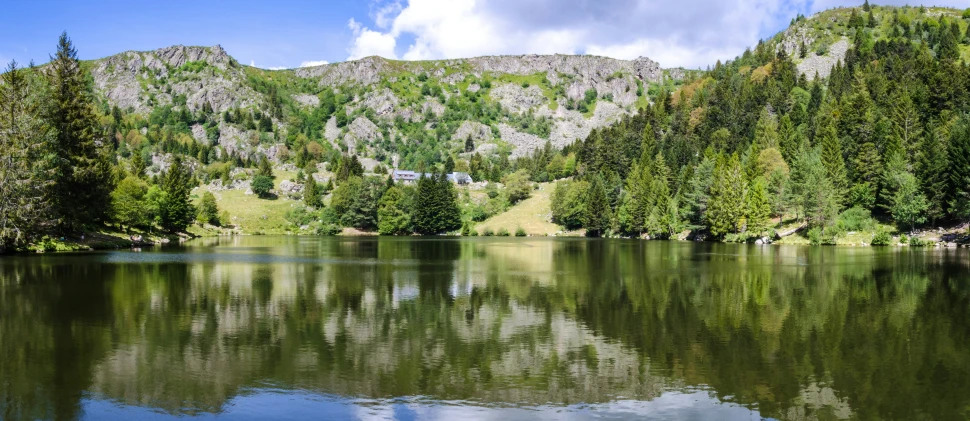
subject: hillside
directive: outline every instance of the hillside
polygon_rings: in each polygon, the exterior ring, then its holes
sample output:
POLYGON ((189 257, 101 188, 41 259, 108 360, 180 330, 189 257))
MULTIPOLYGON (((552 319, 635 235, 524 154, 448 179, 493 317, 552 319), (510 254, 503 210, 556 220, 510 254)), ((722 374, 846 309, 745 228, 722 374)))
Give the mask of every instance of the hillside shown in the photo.
POLYGON ((153 123, 173 123, 165 118, 170 113, 186 121, 184 125, 166 124, 183 143, 192 138, 213 148, 213 155, 237 154, 251 161, 263 155, 278 163, 301 147, 319 156, 331 149, 360 156, 368 169, 378 164, 409 167, 440 161, 443 156, 464 154, 469 136, 474 145, 466 151, 496 157, 523 156, 548 142, 559 148, 585 138, 592 129, 609 125, 645 106, 663 85, 672 90, 688 72, 681 69, 665 70, 646 57, 630 61, 591 56, 504 56, 436 61, 408 62, 372 57, 354 61, 298 69, 271 71, 243 65, 218 47, 169 47, 147 52, 127 52, 87 63, 94 81, 95 94, 109 107, 118 107, 122 113, 148 116, 148 121, 134 122, 146 136, 153 123))

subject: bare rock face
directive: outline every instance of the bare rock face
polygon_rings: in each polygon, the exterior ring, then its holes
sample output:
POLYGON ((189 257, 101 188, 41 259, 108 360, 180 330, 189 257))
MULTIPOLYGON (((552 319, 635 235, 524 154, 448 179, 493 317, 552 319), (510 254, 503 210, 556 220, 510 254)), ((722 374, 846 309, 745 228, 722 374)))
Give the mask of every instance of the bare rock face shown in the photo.
POLYGON ((324 137, 329 141, 333 143, 340 137, 341 131, 337 124, 336 117, 332 117, 328 121, 324 129, 324 137))
POLYGON ((378 117, 388 117, 392 116, 400 101, 398 99, 390 89, 385 88, 379 91, 370 92, 366 94, 360 104, 361 106, 372 109, 378 117))
POLYGON ((478 143, 488 141, 492 139, 492 132, 490 127, 479 122, 469 121, 464 121, 455 133, 451 139, 455 141, 464 142, 468 137, 472 138, 473 142, 478 143))
POLYGON ((814 52, 810 52, 802 62, 797 64, 798 74, 805 74, 808 80, 813 80, 816 74, 823 78, 828 77, 833 67, 839 62, 844 60, 849 47, 849 41, 845 38, 843 38, 829 47, 826 55, 820 56, 814 52))
POLYGON ((200 110, 206 102, 218 113, 235 105, 244 106, 252 104, 259 95, 243 83, 245 79, 236 63, 220 46, 208 47, 187 47, 179 45, 146 52, 126 52, 100 60, 91 72, 97 90, 113 103, 122 108, 131 108, 140 113, 149 113, 154 106, 171 104, 173 95, 185 95, 188 108, 193 111, 200 110), (210 67, 195 72, 182 71, 181 67, 190 62, 202 62, 210 67), (169 84, 170 92, 160 89, 163 82, 169 84))
POLYGON ((514 84, 504 84, 494 88, 490 92, 490 96, 501 104, 502 107, 516 113, 524 113, 534 109, 548 102, 540 88, 536 86, 530 86, 527 88, 514 84))
POLYGON ((503 123, 498 125, 502 140, 514 147, 510 157, 514 158, 526 156, 532 151, 545 145, 546 140, 534 135, 520 132, 508 125, 503 123))
POLYGON ((351 154, 363 153, 366 149, 366 145, 371 144, 376 141, 383 139, 383 135, 377 125, 364 116, 358 116, 348 127, 348 132, 344 140, 350 150, 351 154))
POLYGON ((320 101, 318 97, 314 95, 304 94, 293 94, 292 97, 294 101, 305 107, 313 108, 319 106, 320 101))
POLYGON ((380 81, 382 75, 394 71, 388 65, 387 60, 380 57, 371 56, 358 60, 297 69, 296 72, 297 76, 305 78, 320 78, 320 86, 335 86, 345 84, 374 84, 380 81))

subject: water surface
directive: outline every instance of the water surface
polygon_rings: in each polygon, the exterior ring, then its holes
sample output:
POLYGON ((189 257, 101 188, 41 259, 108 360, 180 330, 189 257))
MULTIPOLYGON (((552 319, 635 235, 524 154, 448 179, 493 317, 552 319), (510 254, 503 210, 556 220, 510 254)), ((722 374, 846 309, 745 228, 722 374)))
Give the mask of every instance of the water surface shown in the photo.
POLYGON ((457 239, 238 237, 193 241, 187 246, 156 250, 0 257, 0 419, 168 419, 180 416, 213 419, 727 419, 970 419, 970 254, 966 250, 788 247, 620 240, 487 238, 457 239))

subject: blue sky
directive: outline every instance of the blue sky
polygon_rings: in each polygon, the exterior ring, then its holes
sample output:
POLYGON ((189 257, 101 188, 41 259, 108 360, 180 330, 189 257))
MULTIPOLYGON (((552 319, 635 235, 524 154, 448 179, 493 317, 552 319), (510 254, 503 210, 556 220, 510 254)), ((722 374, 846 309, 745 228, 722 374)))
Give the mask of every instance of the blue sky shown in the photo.
MULTIPOLYGON (((717 60, 732 59, 748 47, 784 28, 793 16, 841 5, 857 5, 859 1, 835 0, 548 0, 373 0, 283 1, 227 0, 105 1, 4 0, 4 13, 0 18, 0 60, 44 63, 56 46, 57 36, 65 29, 72 38, 82 59, 100 58, 128 50, 150 50, 171 45, 222 45, 236 60, 264 68, 297 67, 306 62, 336 62, 372 55, 401 59, 434 59, 496 54, 588 53, 626 59, 647 55, 665 66, 705 67, 717 60)), ((967 0, 936 0, 937 4, 967 7, 967 0)))

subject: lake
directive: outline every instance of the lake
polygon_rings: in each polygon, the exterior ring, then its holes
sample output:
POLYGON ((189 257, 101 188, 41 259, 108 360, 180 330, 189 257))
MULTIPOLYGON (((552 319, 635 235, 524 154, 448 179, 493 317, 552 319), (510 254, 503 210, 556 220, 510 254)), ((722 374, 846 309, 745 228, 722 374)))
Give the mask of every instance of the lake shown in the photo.
POLYGON ((142 250, 0 257, 0 419, 169 419, 177 417, 236 420, 283 419, 727 419, 965 419, 970 417, 970 250, 769 246, 623 240, 528 238, 336 238, 251 236, 194 240, 183 246, 142 250))

